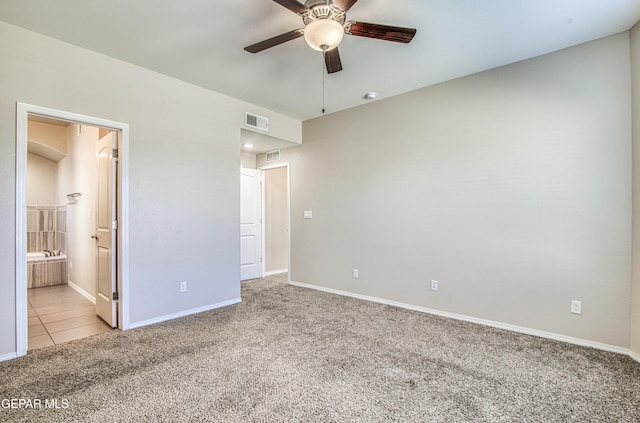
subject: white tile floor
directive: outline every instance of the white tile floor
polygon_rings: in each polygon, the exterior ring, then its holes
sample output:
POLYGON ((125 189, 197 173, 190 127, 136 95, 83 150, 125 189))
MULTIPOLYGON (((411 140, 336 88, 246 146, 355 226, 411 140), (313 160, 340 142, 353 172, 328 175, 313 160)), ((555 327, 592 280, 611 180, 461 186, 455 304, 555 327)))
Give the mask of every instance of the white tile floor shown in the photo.
POLYGON ((112 329, 96 315, 95 305, 67 285, 59 285, 55 286, 29 289, 27 294, 28 302, 28 350, 40 348, 70 341, 101 333, 112 329))

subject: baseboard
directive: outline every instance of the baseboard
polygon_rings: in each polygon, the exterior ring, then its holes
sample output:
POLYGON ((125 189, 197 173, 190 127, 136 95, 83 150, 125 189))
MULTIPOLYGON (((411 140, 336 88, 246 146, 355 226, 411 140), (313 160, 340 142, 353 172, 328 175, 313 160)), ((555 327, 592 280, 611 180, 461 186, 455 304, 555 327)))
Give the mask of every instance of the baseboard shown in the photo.
POLYGON ((629 356, 634 360, 640 363, 640 354, 638 354, 632 351, 629 351, 629 356))
POLYGON ((349 297, 397 307, 453 319, 460 320, 491 327, 559 341, 582 346, 590 347, 607 351, 631 356, 631 352, 627 349, 611 345, 549 332, 532 329, 473 317, 454 313, 445 312, 433 309, 402 303, 374 297, 313 285, 291 281, 291 285, 312 289, 349 297))
POLYGON ((284 269, 277 270, 266 272, 265 271, 265 276, 269 276, 283 273, 287 273, 288 271, 288 269, 286 268, 284 269))
POLYGON ((17 353, 9 353, 11 354, 0 355, 0 362, 14 359, 18 357, 17 353))
POLYGON ((150 325, 162 322, 203 312, 227 306, 239 303, 242 301, 241 298, 237 298, 211 305, 210 305, 183 311, 162 316, 155 318, 129 324, 129 328, 132 329, 150 325))
POLYGON ((69 280, 68 282, 68 286, 76 291, 95 305, 96 301, 95 297, 91 295, 86 291, 80 287, 69 280))

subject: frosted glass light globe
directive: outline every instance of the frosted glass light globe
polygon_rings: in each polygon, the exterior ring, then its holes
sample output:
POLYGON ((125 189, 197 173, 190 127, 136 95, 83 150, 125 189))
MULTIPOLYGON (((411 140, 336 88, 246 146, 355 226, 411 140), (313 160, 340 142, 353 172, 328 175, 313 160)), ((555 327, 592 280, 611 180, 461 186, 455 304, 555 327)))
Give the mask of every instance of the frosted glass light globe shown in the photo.
POLYGON ((331 19, 319 19, 309 23, 304 30, 304 37, 309 46, 318 51, 327 51, 336 48, 341 42, 344 36, 344 29, 341 24, 331 19))

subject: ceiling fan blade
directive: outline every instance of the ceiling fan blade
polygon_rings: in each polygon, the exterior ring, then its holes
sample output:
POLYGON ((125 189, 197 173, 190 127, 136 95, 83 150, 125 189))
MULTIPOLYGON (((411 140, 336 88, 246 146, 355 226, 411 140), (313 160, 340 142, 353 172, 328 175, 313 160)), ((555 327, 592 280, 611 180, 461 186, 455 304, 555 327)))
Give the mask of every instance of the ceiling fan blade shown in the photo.
POLYGON ((297 14, 300 15, 304 14, 307 10, 307 7, 295 0, 272 0, 279 4, 297 14))
POLYGON ((335 48, 324 53, 325 59, 325 63, 328 73, 331 74, 342 70, 342 66, 338 48, 335 48))
POLYGON ((291 31, 246 47, 243 49, 251 53, 257 53, 267 49, 283 43, 303 36, 304 30, 302 29, 298 29, 291 31))
POLYGON ((352 35, 390 41, 405 43, 410 43, 416 33, 416 29, 369 23, 351 21, 349 22, 350 26, 346 32, 352 35))
POLYGON ((343 11, 347 11, 359 0, 333 0, 333 4, 341 10, 343 11))

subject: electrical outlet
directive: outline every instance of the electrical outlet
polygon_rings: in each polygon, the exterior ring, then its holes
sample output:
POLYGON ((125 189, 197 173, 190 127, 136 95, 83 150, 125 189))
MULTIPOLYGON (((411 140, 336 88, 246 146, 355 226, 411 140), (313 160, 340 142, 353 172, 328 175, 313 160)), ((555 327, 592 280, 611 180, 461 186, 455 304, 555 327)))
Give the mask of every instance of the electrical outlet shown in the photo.
POLYGON ((434 291, 438 291, 438 286, 439 284, 437 280, 431 280, 431 290, 434 291))
POLYGON ((573 300, 571 302, 571 313, 576 314, 582 314, 582 303, 581 301, 573 300))
POLYGON ((181 293, 185 293, 187 290, 187 283, 186 281, 182 281, 181 283, 180 281, 180 291, 181 293))
POLYGON ((353 278, 354 278, 358 279, 359 277, 359 270, 357 269, 353 269, 353 278))

